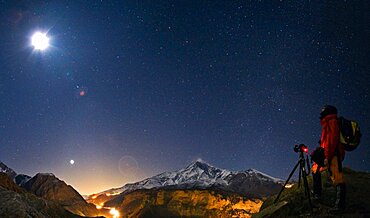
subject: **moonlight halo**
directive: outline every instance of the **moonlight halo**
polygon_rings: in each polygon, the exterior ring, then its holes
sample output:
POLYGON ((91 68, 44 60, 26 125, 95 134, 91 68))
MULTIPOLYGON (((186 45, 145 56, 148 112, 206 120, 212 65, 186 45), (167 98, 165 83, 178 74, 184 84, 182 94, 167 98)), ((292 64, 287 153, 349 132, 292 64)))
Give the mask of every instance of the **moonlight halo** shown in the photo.
POLYGON ((46 34, 46 33, 45 33, 38 32, 34 33, 31 39, 31 43, 35 50, 39 50, 42 51, 48 48, 49 46, 49 39, 46 34))

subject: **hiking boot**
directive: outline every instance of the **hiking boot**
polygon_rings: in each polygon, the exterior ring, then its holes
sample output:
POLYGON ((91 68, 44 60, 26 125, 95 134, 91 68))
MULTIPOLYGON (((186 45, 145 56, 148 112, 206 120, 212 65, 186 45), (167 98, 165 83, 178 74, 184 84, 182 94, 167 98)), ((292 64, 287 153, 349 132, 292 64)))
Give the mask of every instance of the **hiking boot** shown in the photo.
POLYGON ((329 209, 329 213, 336 214, 343 213, 345 210, 345 203, 346 191, 346 187, 344 183, 343 183, 336 185, 336 200, 335 204, 333 208, 329 209))
POLYGON ((313 180, 313 190, 311 191, 311 195, 313 200, 320 200, 321 198, 322 186, 321 173, 319 172, 312 174, 313 180))
POLYGON ((345 209, 344 208, 340 208, 336 206, 334 206, 334 207, 329 209, 328 211, 329 213, 334 215, 344 213, 345 209))
POLYGON ((317 194, 313 192, 311 192, 312 200, 318 201, 321 200, 321 195, 317 194))

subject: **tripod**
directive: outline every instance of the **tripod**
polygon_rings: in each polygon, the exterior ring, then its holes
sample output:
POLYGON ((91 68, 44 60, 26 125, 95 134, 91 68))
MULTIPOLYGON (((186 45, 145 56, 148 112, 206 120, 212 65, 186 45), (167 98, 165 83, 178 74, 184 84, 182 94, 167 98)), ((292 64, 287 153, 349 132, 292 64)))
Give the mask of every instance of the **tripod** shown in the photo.
MULTIPOLYGON (((274 202, 275 203, 277 202, 281 194, 285 188, 298 166, 300 166, 299 173, 299 178, 298 187, 300 187, 301 182, 301 178, 303 179, 305 194, 308 198, 309 203, 311 211, 312 212, 313 212, 311 200, 310 195, 310 190, 308 184, 307 177, 309 173, 307 173, 305 166, 306 164, 304 155, 302 150, 300 148, 299 155, 299 159, 295 166, 289 175, 289 176, 284 185, 280 191, 274 202)), ((307 155, 306 156, 307 166, 309 169, 309 163, 307 155)))

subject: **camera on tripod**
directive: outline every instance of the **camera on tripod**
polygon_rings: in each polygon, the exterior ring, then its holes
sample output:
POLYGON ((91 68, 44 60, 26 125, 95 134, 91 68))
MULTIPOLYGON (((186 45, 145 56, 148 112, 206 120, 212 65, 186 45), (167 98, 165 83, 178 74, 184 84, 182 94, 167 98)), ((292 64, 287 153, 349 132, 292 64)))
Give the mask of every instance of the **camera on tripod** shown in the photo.
POLYGON ((308 153, 308 148, 307 146, 303 144, 299 144, 298 146, 298 144, 294 146, 294 150, 296 153, 301 152, 308 153))
POLYGON ((302 178, 304 185, 305 195, 307 196, 311 211, 313 213, 312 205, 310 195, 310 190, 308 184, 307 177, 309 173, 310 166, 308 158, 308 148, 306 145, 302 144, 296 145, 294 145, 294 151, 299 154, 299 159, 298 161, 289 175, 288 178, 285 183, 282 187, 274 202, 275 203, 277 202, 281 194, 285 188, 295 171, 299 166, 299 174, 298 187, 300 187, 301 181, 302 178))

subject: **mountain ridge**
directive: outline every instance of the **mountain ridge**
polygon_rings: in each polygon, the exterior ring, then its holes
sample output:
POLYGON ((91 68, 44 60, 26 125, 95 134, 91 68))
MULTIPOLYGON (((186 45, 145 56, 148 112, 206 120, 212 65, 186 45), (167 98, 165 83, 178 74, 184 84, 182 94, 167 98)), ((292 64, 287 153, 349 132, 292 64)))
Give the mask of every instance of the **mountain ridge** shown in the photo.
POLYGON ((203 161, 198 160, 181 169, 174 171, 162 173, 135 183, 126 184, 120 188, 111 189, 99 194, 91 195, 87 201, 96 204, 103 208, 115 208, 124 217, 249 217, 253 214, 259 211, 263 201, 261 196, 265 196, 269 193, 276 193, 281 187, 281 180, 269 176, 253 169, 242 171, 231 171, 215 167, 203 161), (262 193, 258 191, 264 185, 268 188, 262 188, 262 193))
POLYGON ((194 161, 184 168, 174 171, 164 172, 134 183, 129 183, 117 188, 109 189, 92 195, 99 195, 103 194, 114 195, 124 192, 128 192, 139 189, 146 189, 176 186, 182 189, 191 188, 208 188, 212 186, 228 185, 232 182, 236 175, 248 177, 254 176, 259 178, 264 181, 272 182, 277 184, 282 185, 284 181, 273 177, 252 168, 242 171, 234 171, 218 168, 200 159, 194 161))
POLYGON ((168 172, 164 172, 137 182, 126 184, 120 187, 110 189, 91 195, 86 198, 87 202, 110 207, 115 207, 124 201, 125 197, 140 190, 150 193, 165 191, 185 191, 189 190, 198 191, 205 190, 221 196, 225 196, 236 195, 248 199, 261 199, 265 197, 278 192, 281 188, 284 182, 283 180, 275 178, 259 171, 254 169, 250 169, 241 171, 234 171, 218 168, 202 160, 195 160, 185 167, 178 170, 168 172))
POLYGON ((82 217, 70 212, 54 201, 50 201, 39 197, 33 194, 28 192, 22 188, 15 184, 11 177, 7 173, 0 172, 0 217, 30 217, 45 218, 49 217, 72 218, 78 218, 82 217))
POLYGON ((13 169, 9 168, 6 164, 1 161, 0 162, 0 172, 7 174, 13 181, 14 179, 15 178, 17 174, 13 169))
POLYGON ((66 209, 71 212, 78 215, 85 216, 93 216, 100 215, 105 211, 100 211, 96 209, 95 205, 88 203, 72 186, 67 184, 51 173, 38 173, 22 185, 23 188, 41 198, 48 200, 57 202, 66 209))
MULTIPOLYGON (((15 214, 26 214, 33 217, 42 217, 46 214, 54 214, 50 216, 45 217, 56 217, 57 213, 61 217, 74 217, 87 216, 92 217, 109 214, 108 210, 98 210, 95 205, 86 202, 84 198, 70 185, 61 180, 52 173, 38 173, 32 177, 24 174, 18 174, 1 161, 0 163, 0 187, 3 197, 4 202, 0 205, 6 209, 5 211, 0 210, 0 216, 4 215, 8 217, 7 211, 14 211, 15 214), (12 204, 17 205, 23 205, 22 208, 27 208, 26 212, 19 208, 10 209, 12 204), (40 210, 40 207, 48 208, 40 213, 34 211, 40 210), (56 209, 56 212, 50 212, 56 209)), ((18 217, 25 217, 26 215, 21 215, 18 217)))

